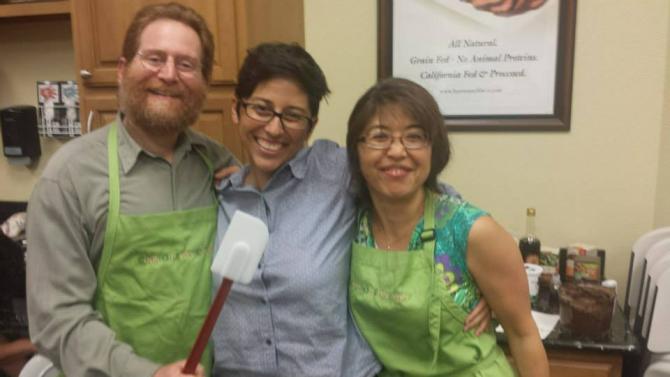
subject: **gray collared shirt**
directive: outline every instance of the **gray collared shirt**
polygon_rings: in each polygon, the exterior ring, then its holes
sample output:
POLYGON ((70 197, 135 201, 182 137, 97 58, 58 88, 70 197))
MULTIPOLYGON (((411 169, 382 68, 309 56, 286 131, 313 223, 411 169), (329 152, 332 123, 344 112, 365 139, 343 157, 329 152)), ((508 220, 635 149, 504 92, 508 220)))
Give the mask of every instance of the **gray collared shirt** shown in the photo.
POLYGON ((235 377, 272 376, 294 377, 299 376, 319 377, 323 376, 366 377, 376 375, 380 367, 369 347, 355 326, 348 307, 347 292, 355 210, 353 197, 348 190, 349 176, 345 151, 334 143, 320 140, 302 151, 274 174, 264 190, 260 191, 243 183, 248 166, 221 183, 219 194, 219 209, 217 246, 235 210, 241 210, 263 220, 269 228, 270 237, 267 249, 250 285, 234 284, 218 320, 213 336, 215 347, 215 376, 235 377))
MULTIPOLYGON (((112 330, 105 325, 100 314, 92 307, 97 284, 96 271, 104 240, 108 203, 107 126, 66 143, 51 158, 34 189, 28 205, 27 241, 27 271, 28 275, 27 294, 30 336, 40 353, 48 357, 69 377, 92 376, 118 376, 151 377, 159 365, 135 354, 130 346, 119 341, 112 330)), ((173 163, 151 155, 145 151, 129 136, 124 127, 119 126, 119 146, 121 199, 120 208, 122 214, 145 214, 190 209, 214 204, 211 175, 197 150, 203 153, 216 168, 234 163, 232 155, 220 145, 189 129, 181 135, 174 153, 173 163)))

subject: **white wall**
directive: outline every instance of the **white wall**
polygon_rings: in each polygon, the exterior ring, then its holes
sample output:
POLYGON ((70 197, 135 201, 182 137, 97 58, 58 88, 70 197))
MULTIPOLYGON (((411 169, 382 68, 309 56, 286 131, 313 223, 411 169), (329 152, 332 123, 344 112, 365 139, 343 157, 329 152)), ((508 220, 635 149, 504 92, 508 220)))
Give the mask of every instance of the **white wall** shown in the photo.
POLYGON ((376 82, 377 66, 376 56, 377 46, 377 24, 376 20, 377 4, 376 0, 344 0, 340 1, 318 0, 304 0, 305 24, 305 45, 324 71, 332 94, 321 107, 319 116, 320 120, 312 138, 330 138, 344 146, 346 135, 346 126, 349 114, 358 98, 372 85, 376 82))
MULTIPOLYGON (((664 79, 665 93, 663 101, 664 105, 664 110, 662 124, 662 129, 660 135, 659 163, 658 174, 658 182, 656 196, 656 206, 655 227, 670 226, 670 64, 666 64, 666 70, 664 79)), ((670 36, 666 39, 666 53, 670 50, 670 36)), ((666 32, 670 35, 670 23, 666 32)))
MULTIPOLYGON (((442 178, 457 187, 467 199, 489 211, 513 234, 523 234, 525 223, 525 207, 537 207, 537 232, 544 244, 557 247, 580 241, 607 249, 606 273, 625 287, 630 246, 639 235, 669 219, 657 212, 669 210, 668 197, 656 191, 670 188, 667 160, 670 156, 667 125, 670 117, 665 77, 668 72, 668 33, 670 22, 670 2, 663 0, 583 0, 578 2, 571 131, 560 133, 452 133, 454 157, 442 178), (664 143, 659 142, 665 113, 664 143), (659 208, 657 202, 663 201, 663 208, 659 208)), ((323 109, 314 137, 327 137, 344 143, 347 116, 359 95, 376 80, 376 0, 305 0, 306 47, 323 67, 334 93, 323 109)))

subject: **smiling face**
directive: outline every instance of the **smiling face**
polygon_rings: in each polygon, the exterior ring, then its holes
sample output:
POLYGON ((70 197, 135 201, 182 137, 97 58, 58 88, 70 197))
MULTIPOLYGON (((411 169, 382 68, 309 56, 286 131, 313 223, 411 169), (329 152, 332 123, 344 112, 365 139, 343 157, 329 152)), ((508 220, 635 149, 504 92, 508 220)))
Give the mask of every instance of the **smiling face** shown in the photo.
MULTIPOLYGON (((250 173, 245 179, 245 183, 250 184, 260 189, 264 187, 277 169, 290 160, 304 147, 314 126, 315 122, 308 129, 300 130, 283 127, 277 115, 268 122, 257 121, 249 117, 242 103, 235 101, 233 105, 233 123, 239 126, 242 142, 250 157, 250 173)), ((251 96, 243 99, 243 103, 259 105, 263 105, 280 113, 287 113, 300 114, 310 117, 307 94, 293 81, 281 78, 274 78, 257 85, 251 96)))
POLYGON ((121 109, 132 123, 148 132, 181 132, 196 121, 204 102, 207 86, 200 70, 186 74, 178 71, 174 61, 186 60, 199 62, 201 58, 201 42, 195 31, 183 23, 166 19, 160 19, 149 24, 140 35, 138 51, 144 53, 158 53, 168 57, 164 66, 155 71, 146 66, 137 54, 130 62, 121 57, 118 68, 119 98, 121 109))
POLYGON ((401 142, 400 139, 403 134, 407 135, 419 127, 416 121, 410 117, 398 105, 387 105, 379 109, 367 124, 361 135, 366 135, 370 129, 380 127, 386 129, 395 137, 389 149, 374 149, 361 142, 357 144, 361 174, 365 181, 373 202, 378 203, 382 201, 395 200, 410 201, 423 195, 423 188, 430 172, 432 148, 430 144, 422 148, 414 149, 406 149, 401 142))

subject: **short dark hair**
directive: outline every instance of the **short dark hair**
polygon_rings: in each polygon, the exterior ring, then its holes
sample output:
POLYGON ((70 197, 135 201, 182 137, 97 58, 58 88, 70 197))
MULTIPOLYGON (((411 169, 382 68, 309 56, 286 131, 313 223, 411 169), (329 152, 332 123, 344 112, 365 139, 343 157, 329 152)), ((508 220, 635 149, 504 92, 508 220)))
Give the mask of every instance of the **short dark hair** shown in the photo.
POLYGON ((318 116, 320 101, 330 93, 324 73, 310 54, 302 47, 295 43, 285 43, 276 42, 272 43, 263 43, 249 50, 247 55, 238 74, 238 83, 235 90, 236 97, 241 100, 250 97, 259 84, 275 78, 283 78, 295 82, 306 94, 308 98, 309 109, 313 118, 318 116))
POLYGON ((127 30, 124 39, 122 50, 122 55, 128 62, 132 61, 138 50, 140 35, 148 25, 158 20, 165 19, 176 21, 182 23, 191 28, 195 31, 199 38, 202 46, 201 57, 201 71, 203 76, 208 83, 210 79, 212 71, 214 55, 214 41, 213 36, 202 16, 193 9, 177 3, 172 2, 165 4, 157 4, 145 6, 136 13, 127 30))
POLYGON ((346 142, 353 189, 357 194, 359 205, 370 205, 369 192, 361 172, 358 150, 359 141, 365 128, 373 117, 379 113, 385 111, 391 106, 400 108, 420 126, 427 134, 432 146, 431 167, 424 186, 434 191, 439 192, 437 177, 446 166, 450 157, 451 151, 446 127, 437 103, 431 94, 423 87, 409 80, 400 78, 390 78, 379 82, 370 88, 357 102, 349 118, 346 142))

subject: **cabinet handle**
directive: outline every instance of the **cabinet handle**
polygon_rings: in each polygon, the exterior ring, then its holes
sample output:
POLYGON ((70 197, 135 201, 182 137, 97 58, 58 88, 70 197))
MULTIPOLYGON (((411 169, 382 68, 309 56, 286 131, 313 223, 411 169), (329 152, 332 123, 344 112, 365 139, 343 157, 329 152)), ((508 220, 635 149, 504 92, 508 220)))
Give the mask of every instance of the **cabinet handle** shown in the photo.
POLYGON ((90 133, 91 129, 91 127, 94 115, 94 111, 92 110, 90 110, 88 115, 87 124, 87 129, 86 133, 90 133))
POLYGON ((81 71, 80 69, 80 74, 81 78, 86 79, 90 79, 92 77, 92 73, 90 71, 83 69, 81 71))

